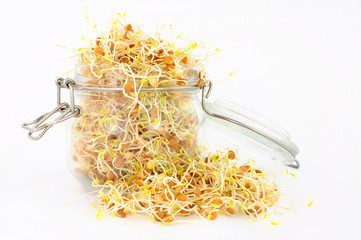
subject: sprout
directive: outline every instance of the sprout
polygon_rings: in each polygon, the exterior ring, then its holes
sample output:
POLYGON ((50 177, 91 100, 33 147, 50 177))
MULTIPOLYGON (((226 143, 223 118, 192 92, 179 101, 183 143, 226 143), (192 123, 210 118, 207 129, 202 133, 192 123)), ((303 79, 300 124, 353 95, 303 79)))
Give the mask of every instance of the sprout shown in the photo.
POLYGON ((88 47, 80 48, 77 55, 79 63, 78 70, 82 80, 81 84, 90 87, 122 87, 123 91, 84 91, 80 97, 83 115, 75 121, 72 127, 71 151, 74 165, 79 172, 86 175, 98 191, 100 209, 97 214, 97 220, 107 214, 123 217, 129 214, 148 216, 152 221, 164 224, 175 221, 177 215, 187 216, 193 214, 202 219, 216 220, 218 213, 236 214, 236 208, 252 218, 265 219, 265 211, 275 204, 280 196, 276 185, 268 180, 262 171, 252 168, 250 161, 240 167, 236 167, 237 161, 236 154, 233 150, 222 151, 212 154, 199 144, 197 131, 203 119, 194 103, 195 91, 141 91, 145 87, 169 87, 190 85, 198 88, 207 81, 202 64, 192 56, 192 51, 199 46, 192 41, 186 48, 178 48, 173 44, 160 39, 158 33, 156 38, 149 37, 134 24, 123 22, 123 15, 118 14, 101 36, 92 41, 88 47))

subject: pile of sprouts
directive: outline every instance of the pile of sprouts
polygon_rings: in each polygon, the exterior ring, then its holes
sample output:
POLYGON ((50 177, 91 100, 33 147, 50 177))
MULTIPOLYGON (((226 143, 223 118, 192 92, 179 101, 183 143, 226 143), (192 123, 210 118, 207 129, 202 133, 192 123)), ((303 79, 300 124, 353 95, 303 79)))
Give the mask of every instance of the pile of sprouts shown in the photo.
POLYGON ((196 93, 207 81, 201 61, 196 59, 192 54, 197 45, 192 41, 186 48, 177 48, 175 44, 160 39, 159 34, 154 37, 149 37, 134 24, 128 24, 121 15, 116 15, 111 21, 108 28, 87 46, 78 50, 77 55, 79 65, 76 70, 77 84, 90 87, 105 88, 118 88, 118 90, 106 91, 97 90, 84 92, 79 96, 82 109, 82 116, 76 119, 72 127, 71 153, 74 172, 87 178, 98 192, 99 201, 97 219, 106 214, 122 217, 130 214, 148 216, 152 221, 165 224, 174 221, 177 216, 197 215, 201 219, 215 220, 219 214, 241 212, 255 220, 265 218, 267 212, 272 212, 270 207, 276 204, 280 196, 277 186, 273 182, 268 180, 261 170, 253 168, 250 161, 238 167, 236 153, 230 149, 213 154, 199 144, 198 137, 198 130, 203 120, 203 114, 196 99, 196 93))

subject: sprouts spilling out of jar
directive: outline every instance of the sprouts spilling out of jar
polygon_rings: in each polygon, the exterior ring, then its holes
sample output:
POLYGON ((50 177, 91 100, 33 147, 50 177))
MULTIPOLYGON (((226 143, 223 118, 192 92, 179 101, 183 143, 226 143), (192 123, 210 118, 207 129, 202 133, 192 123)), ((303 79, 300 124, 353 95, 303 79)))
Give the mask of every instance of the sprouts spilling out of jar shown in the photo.
POLYGON ((194 102, 195 91, 183 91, 180 87, 193 86, 195 90, 207 82, 202 63, 191 54, 197 44, 191 42, 186 48, 177 48, 174 44, 160 39, 158 34, 154 38, 146 35, 133 24, 125 23, 123 18, 118 15, 110 22, 109 28, 87 46, 78 50, 77 83, 87 87, 122 88, 122 90, 106 91, 97 90, 82 92, 80 98, 82 114, 72 126, 72 158, 74 171, 87 177, 94 187, 98 189, 99 203, 98 219, 105 214, 122 217, 129 214, 149 216, 151 220, 161 223, 168 223, 174 221, 176 216, 196 215, 203 219, 215 220, 219 214, 241 212, 254 218, 264 218, 266 211, 278 201, 280 194, 275 184, 267 179, 261 170, 252 168, 250 161, 237 168, 235 151, 229 150, 212 154, 199 144, 197 131, 204 117, 194 102), (160 87, 168 87, 169 90, 156 90, 160 87), (170 90, 178 86, 176 91, 170 90))

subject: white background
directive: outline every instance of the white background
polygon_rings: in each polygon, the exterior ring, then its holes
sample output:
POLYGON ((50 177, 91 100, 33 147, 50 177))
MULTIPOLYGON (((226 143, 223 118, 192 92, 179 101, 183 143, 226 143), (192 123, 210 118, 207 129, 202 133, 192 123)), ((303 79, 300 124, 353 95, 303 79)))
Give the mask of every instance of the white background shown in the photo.
POLYGON ((0 239, 153 239, 353 239, 360 235, 361 167, 361 1, 310 0, 194 1, 103 1, 8 1, 2 2, 0 10, 1 112, 1 152, 0 239), (80 39, 84 28, 84 4, 91 19, 100 23, 107 21, 111 11, 128 12, 130 17, 146 30, 154 30, 158 24, 172 24, 175 33, 185 33, 186 37, 197 41, 210 40, 223 51, 223 58, 214 59, 209 66, 209 74, 218 83, 213 93, 214 97, 235 101, 268 117, 292 133, 294 142, 302 149, 298 157, 302 165, 300 169, 294 171, 299 177, 288 179, 283 192, 296 202, 297 210, 293 216, 281 217, 282 224, 273 227, 268 220, 252 223, 242 216, 235 217, 223 216, 212 222, 159 226, 146 219, 138 218, 115 219, 110 216, 100 221, 95 220, 96 210, 90 206, 97 201, 94 195, 77 199, 86 192, 66 169, 66 128, 64 124, 52 128, 41 141, 35 142, 28 139, 25 131, 20 128, 20 124, 56 107, 54 78, 68 70, 72 61, 66 58, 73 53, 54 45, 81 47, 80 39), (309 198, 314 198, 314 204, 308 209, 309 198), (234 70, 235 74, 225 81, 229 73, 234 70))

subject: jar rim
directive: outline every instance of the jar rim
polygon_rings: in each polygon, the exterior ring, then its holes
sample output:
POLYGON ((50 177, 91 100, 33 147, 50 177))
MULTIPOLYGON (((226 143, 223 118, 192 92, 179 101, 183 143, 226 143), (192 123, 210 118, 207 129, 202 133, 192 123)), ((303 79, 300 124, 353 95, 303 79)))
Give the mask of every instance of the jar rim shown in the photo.
MULTIPOLYGON (((161 91, 170 92, 174 91, 179 92, 199 92, 201 88, 202 87, 192 86, 183 86, 175 87, 177 86, 173 86, 171 87, 159 87, 155 88, 151 87, 144 87, 136 89, 137 91, 141 91, 141 92, 145 91, 150 92, 163 92, 161 91)), ((100 91, 105 92, 120 91, 124 91, 123 87, 98 87, 86 86, 78 84, 74 84, 73 89, 76 91, 100 91)), ((66 88, 66 86, 61 86, 62 88, 66 88)))

